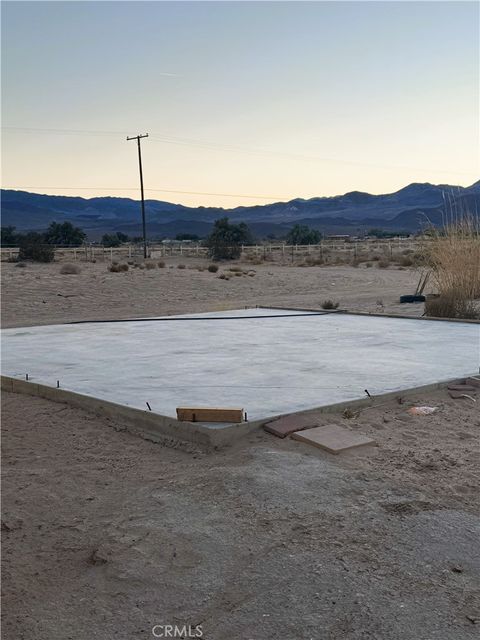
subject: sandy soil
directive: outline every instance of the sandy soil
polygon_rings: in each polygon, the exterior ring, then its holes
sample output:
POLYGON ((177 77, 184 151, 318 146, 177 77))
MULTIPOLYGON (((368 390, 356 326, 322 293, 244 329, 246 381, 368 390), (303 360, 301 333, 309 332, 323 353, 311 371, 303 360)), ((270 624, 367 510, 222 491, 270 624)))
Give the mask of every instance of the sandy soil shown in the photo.
MULTIPOLYGON (((471 399, 451 400, 445 389, 368 409, 349 419, 337 414, 324 419, 373 436, 378 446, 335 457, 289 439, 283 441, 263 432, 254 433, 230 449, 210 454, 166 448, 131 435, 121 425, 55 402, 13 394, 3 393, 3 637, 9 640, 151 639, 154 625, 200 625, 207 640, 413 640, 464 640, 477 637, 480 621, 479 479, 480 413, 471 399), (432 416, 410 416, 406 410, 412 403, 438 407, 432 416)), ((326 297, 339 300, 344 308, 378 311, 378 298, 388 312, 405 311, 394 300, 415 288, 417 274, 407 271, 338 267, 301 268, 257 265, 255 277, 243 276, 224 281, 207 272, 172 269, 111 274, 99 263, 84 266, 81 275, 60 276, 58 264, 20 268, 4 264, 3 310, 5 326, 84 319, 209 310, 251 304, 318 305, 326 297)))
POLYGON ((195 270, 195 266, 207 267, 207 261, 183 259, 186 269, 178 269, 179 260, 167 261, 165 269, 145 270, 133 268, 123 273, 109 273, 105 263, 78 263, 82 272, 77 275, 60 275, 61 264, 34 264, 21 269, 10 263, 2 263, 3 298, 2 311, 2 326, 20 326, 85 319, 99 319, 220 310, 256 305, 303 306, 318 308, 326 298, 340 302, 340 307, 355 310, 419 315, 423 314, 423 305, 400 305, 398 299, 401 294, 415 292, 420 273, 413 270, 385 269, 346 266, 310 267, 281 266, 274 263, 255 265, 244 263, 240 265, 245 271, 255 272, 254 276, 243 275, 239 277, 228 271, 234 264, 223 267, 216 273, 195 270), (231 274, 230 280, 223 280, 218 277, 223 272, 231 274))

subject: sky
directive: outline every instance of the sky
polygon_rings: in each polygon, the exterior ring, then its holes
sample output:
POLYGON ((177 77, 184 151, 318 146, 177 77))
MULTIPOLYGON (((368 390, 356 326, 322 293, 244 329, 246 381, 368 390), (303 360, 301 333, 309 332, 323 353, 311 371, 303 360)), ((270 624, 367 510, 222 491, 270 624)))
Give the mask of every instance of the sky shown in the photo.
POLYGON ((479 3, 471 2, 23 2, 2 2, 2 187, 52 194, 139 198, 137 143, 125 137, 150 133, 141 143, 146 197, 191 205, 232 207, 290 199, 337 195, 354 190, 390 194, 412 182, 468 185, 479 179, 479 3))

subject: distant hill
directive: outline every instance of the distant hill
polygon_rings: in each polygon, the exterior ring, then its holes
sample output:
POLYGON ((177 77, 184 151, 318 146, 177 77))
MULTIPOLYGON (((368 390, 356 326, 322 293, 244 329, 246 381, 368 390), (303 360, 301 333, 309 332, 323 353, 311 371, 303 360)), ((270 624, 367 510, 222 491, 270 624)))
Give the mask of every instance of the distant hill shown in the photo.
MULTIPOLYGON (((373 227, 394 231, 414 232, 429 224, 440 224, 447 214, 468 210, 477 215, 480 210, 480 180, 467 188, 426 183, 413 183, 392 194, 377 195, 356 191, 333 197, 297 198, 290 201, 228 209, 209 207, 192 207, 156 200, 146 200, 148 233, 150 237, 173 237, 178 233, 194 233, 201 236, 208 234, 214 221, 220 217, 227 216, 234 222, 245 221, 259 238, 273 233, 277 237, 285 235, 295 223, 306 224, 327 233, 360 233, 373 227)), ((89 198, 45 195, 13 190, 1 190, 2 226, 13 225, 20 231, 45 229, 51 221, 69 221, 83 228, 91 240, 99 239, 106 232, 121 231, 130 235, 141 235, 141 228, 138 201, 127 198, 107 197, 89 198)))

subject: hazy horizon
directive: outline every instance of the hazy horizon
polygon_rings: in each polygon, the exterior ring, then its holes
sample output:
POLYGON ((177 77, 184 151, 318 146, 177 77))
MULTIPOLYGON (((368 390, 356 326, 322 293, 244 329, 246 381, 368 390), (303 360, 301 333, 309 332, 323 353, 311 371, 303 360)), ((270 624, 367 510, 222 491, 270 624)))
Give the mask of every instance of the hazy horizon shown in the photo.
POLYGON ((146 198, 194 206, 233 207, 362 191, 377 194, 394 192, 413 182, 470 186, 479 177, 479 5, 474 2, 154 2, 39 2, 2 2, 2 143, 3 187, 60 196, 139 198, 136 142, 127 142, 125 136, 148 132, 150 137, 142 141, 146 198))

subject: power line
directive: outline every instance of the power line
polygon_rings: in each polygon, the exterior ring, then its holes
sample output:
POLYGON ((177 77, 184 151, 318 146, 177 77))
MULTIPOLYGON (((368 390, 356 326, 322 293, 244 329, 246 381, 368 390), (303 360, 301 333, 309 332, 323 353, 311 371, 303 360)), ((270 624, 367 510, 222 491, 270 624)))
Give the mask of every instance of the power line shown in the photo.
MULTIPOLYGON (((165 189, 145 188, 144 191, 192 195, 199 195, 225 197, 245 198, 252 199, 268 200, 287 201, 294 199, 290 196, 266 196, 243 194, 218 193, 165 189)), ((23 186, 21 187, 2 187, 2 189, 9 190, 26 191, 42 189, 56 191, 68 190, 75 191, 87 190, 90 191, 136 191, 138 187, 75 187, 31 186, 23 186)))
MULTIPOLYGON (((299 160, 338 164, 392 170, 406 170, 422 172, 428 171, 432 173, 460 175, 476 175, 476 172, 464 172, 446 169, 430 169, 401 165, 388 165, 377 163, 371 163, 305 154, 278 151, 266 149, 244 147, 188 138, 182 138, 159 133, 151 133, 149 137, 157 142, 195 148, 203 148, 234 153, 243 153, 257 155, 290 158, 299 160)), ((126 135, 126 131, 109 131, 43 128, 29 127, 1 126, 5 132, 32 133, 103 136, 102 137, 126 135)))

